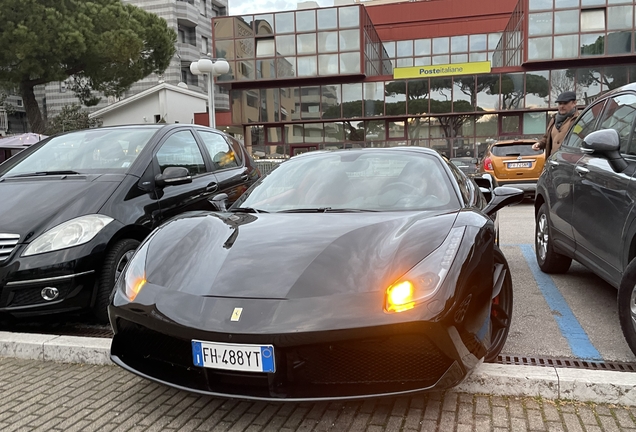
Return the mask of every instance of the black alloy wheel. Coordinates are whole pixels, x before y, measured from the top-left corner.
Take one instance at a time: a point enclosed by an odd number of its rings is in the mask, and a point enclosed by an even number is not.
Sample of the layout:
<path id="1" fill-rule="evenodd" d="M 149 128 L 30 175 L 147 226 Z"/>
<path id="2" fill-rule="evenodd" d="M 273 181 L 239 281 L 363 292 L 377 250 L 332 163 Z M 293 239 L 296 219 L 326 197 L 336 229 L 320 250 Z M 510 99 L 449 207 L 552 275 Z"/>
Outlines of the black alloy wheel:
<path id="1" fill-rule="evenodd" d="M 94 316 L 98 322 L 104 324 L 108 323 L 108 315 L 107 308 L 110 303 L 115 284 L 119 277 L 139 246 L 140 242 L 134 239 L 123 239 L 116 242 L 106 253 L 101 271 L 99 275 L 97 295 L 93 311 Z"/>
<path id="2" fill-rule="evenodd" d="M 498 246 L 494 247 L 493 293 L 498 289 L 498 294 L 492 299 L 490 315 L 490 336 L 491 344 L 485 356 L 484 362 L 496 362 L 498 357 L 506 342 L 510 327 L 513 309 L 513 286 L 508 263 Z"/>
<path id="3" fill-rule="evenodd" d="M 536 217 L 535 232 L 535 251 L 537 262 L 541 270 L 546 273 L 552 273 L 554 274 L 567 272 L 571 264 L 572 259 L 555 251 L 552 242 L 551 226 L 548 214 L 548 207 L 545 203 L 541 205 Z"/>

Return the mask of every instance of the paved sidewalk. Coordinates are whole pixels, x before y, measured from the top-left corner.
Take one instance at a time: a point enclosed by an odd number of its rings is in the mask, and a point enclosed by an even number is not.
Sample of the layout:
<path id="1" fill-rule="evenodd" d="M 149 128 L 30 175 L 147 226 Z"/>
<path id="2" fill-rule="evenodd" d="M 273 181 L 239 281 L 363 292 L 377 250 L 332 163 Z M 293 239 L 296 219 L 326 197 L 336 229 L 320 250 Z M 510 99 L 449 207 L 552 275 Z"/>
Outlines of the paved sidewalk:
<path id="1" fill-rule="evenodd" d="M 351 402 L 315 403 L 266 403 L 213 398 L 177 390 L 139 378 L 114 366 L 62 363 L 14 358 L 0 358 L 0 430 L 4 432 L 19 431 L 62 431 L 66 432 L 115 431 L 244 431 L 248 432 L 267 431 L 366 431 L 370 432 L 393 431 L 568 431 L 636 431 L 636 407 L 551 400 L 527 397 L 506 397 L 452 392 L 432 393 L 406 398 L 388 398 Z"/>

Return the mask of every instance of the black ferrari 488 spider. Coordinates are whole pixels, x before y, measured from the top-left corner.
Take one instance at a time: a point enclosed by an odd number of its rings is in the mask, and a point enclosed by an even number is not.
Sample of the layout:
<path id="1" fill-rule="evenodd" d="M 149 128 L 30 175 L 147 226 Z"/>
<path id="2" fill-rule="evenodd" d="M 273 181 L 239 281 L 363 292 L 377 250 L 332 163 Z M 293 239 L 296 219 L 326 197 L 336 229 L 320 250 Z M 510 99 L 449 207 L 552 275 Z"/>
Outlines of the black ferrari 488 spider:
<path id="1" fill-rule="evenodd" d="M 524 198 L 521 191 L 510 187 L 484 188 L 457 168 L 433 150 L 414 147 L 309 152 L 289 159 L 263 178 L 225 211 L 222 195 L 213 198 L 220 211 L 184 213 L 159 227 L 143 242 L 118 281 L 109 313 L 114 333 L 110 357 L 118 365 L 140 376 L 182 389 L 211 395 L 264 400 L 321 400 L 393 395 L 453 387 L 481 362 L 495 360 L 506 340 L 512 314 L 513 291 L 509 267 L 497 244 L 497 211 Z"/>

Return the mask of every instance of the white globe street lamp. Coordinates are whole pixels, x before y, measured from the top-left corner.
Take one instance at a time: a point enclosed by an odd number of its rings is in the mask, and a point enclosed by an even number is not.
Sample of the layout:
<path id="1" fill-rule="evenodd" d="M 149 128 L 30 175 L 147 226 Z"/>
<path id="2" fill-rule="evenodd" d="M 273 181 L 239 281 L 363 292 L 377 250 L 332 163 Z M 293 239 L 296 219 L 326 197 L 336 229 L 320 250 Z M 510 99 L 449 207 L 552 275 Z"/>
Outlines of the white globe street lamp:
<path id="1" fill-rule="evenodd" d="M 215 122 L 214 90 L 214 77 L 224 74 L 229 72 L 230 66 L 226 60 L 221 58 L 217 59 L 209 59 L 205 58 L 191 63 L 190 68 L 191 73 L 195 75 L 201 75 L 208 74 L 208 94 L 209 116 L 209 123 L 210 127 L 216 127 Z"/>

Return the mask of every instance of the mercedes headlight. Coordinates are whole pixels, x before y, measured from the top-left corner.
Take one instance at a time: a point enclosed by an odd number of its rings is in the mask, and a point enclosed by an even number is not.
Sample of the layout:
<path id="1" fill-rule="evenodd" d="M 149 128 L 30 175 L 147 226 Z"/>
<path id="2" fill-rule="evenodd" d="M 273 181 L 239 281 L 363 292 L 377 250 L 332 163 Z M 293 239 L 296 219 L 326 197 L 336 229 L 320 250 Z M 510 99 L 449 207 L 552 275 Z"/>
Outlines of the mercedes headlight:
<path id="1" fill-rule="evenodd" d="M 443 243 L 434 251 L 389 287 L 386 289 L 384 309 L 387 312 L 400 312 L 411 309 L 428 299 L 438 291 L 445 279 L 459 249 L 465 229 L 465 227 L 457 227 L 452 229 Z"/>
<path id="2" fill-rule="evenodd" d="M 31 242 L 21 256 L 29 256 L 54 251 L 84 244 L 91 240 L 107 225 L 115 219 L 102 215 L 93 214 L 79 217 L 60 224 L 44 233 Z"/>

